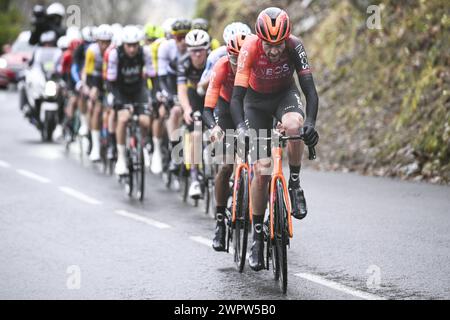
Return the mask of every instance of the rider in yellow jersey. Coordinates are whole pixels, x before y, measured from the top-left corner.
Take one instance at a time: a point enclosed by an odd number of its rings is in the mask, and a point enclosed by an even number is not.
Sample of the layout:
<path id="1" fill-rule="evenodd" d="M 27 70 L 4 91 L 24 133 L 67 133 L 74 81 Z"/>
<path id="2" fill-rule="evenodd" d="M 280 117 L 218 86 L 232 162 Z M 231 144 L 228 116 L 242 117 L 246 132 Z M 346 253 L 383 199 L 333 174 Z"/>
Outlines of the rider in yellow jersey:
<path id="1" fill-rule="evenodd" d="M 153 155 L 150 169 L 154 174 L 158 174 L 162 172 L 162 159 L 161 142 L 164 131 L 163 120 L 164 116 L 163 112 L 160 112 L 159 104 L 157 100 L 157 92 L 161 90 L 158 81 L 157 73 L 158 67 L 158 51 L 161 44 L 166 41 L 164 29 L 161 27 L 149 23 L 145 26 L 146 44 L 150 49 L 152 60 L 152 65 L 154 69 L 153 75 L 147 81 L 147 85 L 151 93 L 152 107 L 153 110 L 152 115 L 152 143 Z"/>

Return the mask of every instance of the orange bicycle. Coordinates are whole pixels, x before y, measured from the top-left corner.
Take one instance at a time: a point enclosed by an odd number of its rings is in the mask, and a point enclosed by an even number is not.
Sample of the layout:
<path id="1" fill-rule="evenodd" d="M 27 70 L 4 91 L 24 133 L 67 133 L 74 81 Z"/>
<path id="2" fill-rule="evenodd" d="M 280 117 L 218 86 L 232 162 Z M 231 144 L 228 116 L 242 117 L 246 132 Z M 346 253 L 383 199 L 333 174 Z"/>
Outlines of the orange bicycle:
<path id="1" fill-rule="evenodd" d="M 229 216 L 229 212 L 227 212 L 228 227 L 227 246 L 227 251 L 229 251 L 229 244 L 231 240 L 233 242 L 234 260 L 240 273 L 244 270 L 247 253 L 248 235 L 252 222 L 252 215 L 250 197 L 251 166 L 248 162 L 248 156 L 249 140 L 247 136 L 245 139 L 245 146 L 244 159 L 238 159 L 235 167 L 233 188 L 231 217 Z M 237 138 L 237 136 L 232 137 Z"/>
<path id="2" fill-rule="evenodd" d="M 280 142 L 272 148 L 273 167 L 271 177 L 269 192 L 269 216 L 265 223 L 266 259 L 266 269 L 269 270 L 270 259 L 271 260 L 275 280 L 279 283 L 281 289 L 284 295 L 287 291 L 288 276 L 287 257 L 287 249 L 293 236 L 293 232 L 290 199 L 285 178 L 283 174 L 282 161 L 283 150 L 288 140 L 303 140 L 303 135 L 293 136 L 287 136 L 275 131 L 276 138 Z M 316 156 L 314 147 L 309 147 L 309 160 L 314 160 Z M 262 140 L 271 140 L 275 138 L 262 138 Z"/>

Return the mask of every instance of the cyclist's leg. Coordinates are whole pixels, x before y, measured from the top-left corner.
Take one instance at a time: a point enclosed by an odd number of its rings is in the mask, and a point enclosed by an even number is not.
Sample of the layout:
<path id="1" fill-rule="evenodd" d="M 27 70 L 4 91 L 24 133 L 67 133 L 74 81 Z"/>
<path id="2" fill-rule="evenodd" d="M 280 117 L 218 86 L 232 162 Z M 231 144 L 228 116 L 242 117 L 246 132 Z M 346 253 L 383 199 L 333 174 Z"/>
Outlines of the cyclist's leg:
<path id="1" fill-rule="evenodd" d="M 225 234 L 226 232 L 225 217 L 228 199 L 230 194 L 229 181 L 233 173 L 234 163 L 234 150 L 233 145 L 227 146 L 225 138 L 220 145 L 223 157 L 219 160 L 223 162 L 215 178 L 216 218 L 216 224 L 215 235 L 213 241 L 213 248 L 217 251 L 225 251 Z M 218 124 L 225 133 L 228 130 L 235 130 L 235 127 L 229 111 L 229 103 L 221 98 L 220 97 L 217 105 L 218 113 Z M 216 157 L 218 156 L 216 151 Z"/>
<path id="2" fill-rule="evenodd" d="M 191 183 L 190 187 L 189 192 L 190 197 L 195 198 L 201 197 L 201 188 L 199 180 L 199 165 L 202 161 L 202 154 L 201 150 L 203 149 L 197 146 L 202 146 L 202 126 L 201 121 L 194 121 L 193 125 L 188 127 L 191 133 L 191 150 L 190 150 L 192 162 L 191 169 Z M 200 97 L 194 87 L 188 87 L 188 99 L 194 113 L 197 112 L 202 113 L 204 104 L 204 97 Z"/>
<path id="3" fill-rule="evenodd" d="M 128 109 L 123 109 L 123 105 L 129 102 L 125 96 L 119 92 L 116 97 L 119 105 L 115 105 L 117 114 L 116 138 L 117 144 L 117 161 L 115 169 L 115 172 L 118 176 L 128 174 L 128 170 L 126 156 L 126 127 L 128 122 L 130 118 L 130 113 Z"/>
<path id="4" fill-rule="evenodd" d="M 290 173 L 289 182 L 289 189 L 292 206 L 292 212 L 293 216 L 300 219 L 304 218 L 307 214 L 306 199 L 305 201 L 304 193 L 300 186 L 300 175 L 301 165 L 304 149 L 304 145 L 303 141 L 297 140 L 288 142 L 288 153 Z M 276 117 L 281 120 L 284 129 L 287 135 L 299 135 L 301 129 L 304 121 L 304 114 L 302 110 L 302 105 L 299 92 L 295 85 L 287 90 L 282 99 L 276 112 Z"/>
<path id="5" fill-rule="evenodd" d="M 163 128 L 165 116 L 165 109 L 156 99 L 156 93 L 152 92 L 152 121 L 151 125 L 152 141 L 152 152 L 153 154 L 151 166 L 151 172 L 154 174 L 160 174 L 163 170 L 162 140 L 164 132 Z"/>
<path id="6" fill-rule="evenodd" d="M 271 178 L 270 171 L 271 164 L 270 153 L 270 142 L 250 141 L 250 148 L 252 156 L 256 156 L 257 161 L 254 164 L 253 170 L 254 176 L 252 181 L 250 194 L 252 206 L 253 217 L 253 240 L 249 262 L 249 266 L 256 271 L 261 271 L 264 267 L 264 238 L 263 229 L 264 217 L 267 205 L 268 197 L 268 186 Z M 272 113 L 273 105 L 276 103 L 277 97 L 262 95 L 255 92 L 250 89 L 244 100 L 245 112 L 245 117 L 249 128 L 256 130 L 256 135 L 268 137 L 272 128 L 273 120 Z"/>
<path id="7" fill-rule="evenodd" d="M 96 77 L 95 81 L 90 93 L 90 100 L 93 108 L 91 115 L 91 131 L 92 147 L 90 157 L 90 161 L 99 161 L 101 157 L 100 156 L 100 137 L 102 109 L 102 85 L 100 77 Z"/>

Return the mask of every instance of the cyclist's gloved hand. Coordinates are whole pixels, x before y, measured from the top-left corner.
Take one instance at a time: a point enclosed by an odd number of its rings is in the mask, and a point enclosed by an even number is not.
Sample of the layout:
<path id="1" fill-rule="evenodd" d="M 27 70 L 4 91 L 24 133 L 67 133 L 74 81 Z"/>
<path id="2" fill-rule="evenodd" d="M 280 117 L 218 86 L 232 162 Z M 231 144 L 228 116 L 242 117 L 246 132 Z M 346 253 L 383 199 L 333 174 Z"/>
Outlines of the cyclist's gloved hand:
<path id="1" fill-rule="evenodd" d="M 220 126 L 218 125 L 216 125 L 211 131 L 210 141 L 213 142 L 222 140 L 224 133 Z"/>
<path id="2" fill-rule="evenodd" d="M 75 88 L 77 92 L 81 92 L 81 91 L 84 86 L 84 85 L 83 81 L 78 81 L 75 86 Z"/>
<path id="3" fill-rule="evenodd" d="M 305 144 L 310 147 L 315 147 L 317 144 L 319 140 L 319 135 L 317 131 L 315 130 L 315 126 L 311 123 L 306 122 L 303 128 L 303 132 L 304 140 Z"/>
<path id="4" fill-rule="evenodd" d="M 244 137 L 248 136 L 248 129 L 246 124 L 244 123 L 246 122 L 241 122 L 243 123 L 238 124 L 237 129 L 237 135 L 240 137 Z"/>

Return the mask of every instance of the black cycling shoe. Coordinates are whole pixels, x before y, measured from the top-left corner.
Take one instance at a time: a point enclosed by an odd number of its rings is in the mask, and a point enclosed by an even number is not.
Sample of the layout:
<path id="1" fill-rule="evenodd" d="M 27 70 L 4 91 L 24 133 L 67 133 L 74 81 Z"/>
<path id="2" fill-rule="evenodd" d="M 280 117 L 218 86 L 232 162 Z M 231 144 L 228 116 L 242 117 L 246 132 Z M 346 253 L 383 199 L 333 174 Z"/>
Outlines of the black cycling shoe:
<path id="1" fill-rule="evenodd" d="M 217 222 L 215 233 L 215 236 L 213 240 L 213 244 L 212 246 L 214 250 L 218 252 L 222 252 L 225 251 L 225 241 L 226 227 L 224 221 L 220 221 L 222 222 Z"/>
<path id="2" fill-rule="evenodd" d="M 300 220 L 305 218 L 307 215 L 307 209 L 306 200 L 304 195 L 304 191 L 302 190 L 300 186 L 296 187 L 289 188 L 289 193 L 291 201 L 292 207 L 292 216 L 295 218 Z"/>
<path id="3" fill-rule="evenodd" d="M 260 271 L 264 269 L 265 268 L 264 257 L 264 240 L 262 239 L 254 239 L 251 250 L 251 253 L 249 257 L 249 265 L 252 270 L 256 271 Z"/>

